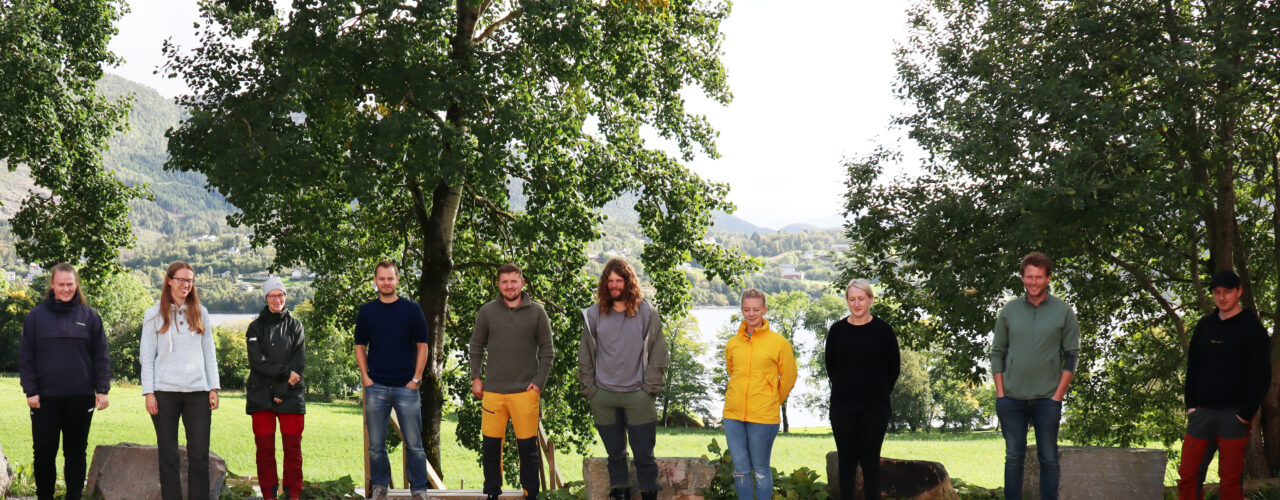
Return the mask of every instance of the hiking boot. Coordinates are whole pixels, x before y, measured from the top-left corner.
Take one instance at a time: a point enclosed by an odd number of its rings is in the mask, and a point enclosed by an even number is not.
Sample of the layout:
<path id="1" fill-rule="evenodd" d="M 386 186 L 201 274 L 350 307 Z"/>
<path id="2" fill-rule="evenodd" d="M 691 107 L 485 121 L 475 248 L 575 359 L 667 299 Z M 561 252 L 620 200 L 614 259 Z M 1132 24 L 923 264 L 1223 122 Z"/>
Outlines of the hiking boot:
<path id="1" fill-rule="evenodd" d="M 495 494 L 487 494 L 486 497 L 487 500 L 499 500 L 500 496 L 501 495 Z"/>
<path id="2" fill-rule="evenodd" d="M 427 493 L 428 492 L 424 491 L 412 495 L 411 500 L 428 500 Z"/>
<path id="3" fill-rule="evenodd" d="M 658 491 L 649 491 L 641 490 L 641 500 L 657 500 L 658 495 Z"/>
<path id="4" fill-rule="evenodd" d="M 609 495 L 610 500 L 630 500 L 630 488 L 612 488 Z"/>
<path id="5" fill-rule="evenodd" d="M 386 485 L 373 485 L 371 494 L 369 497 L 370 500 L 387 500 L 388 496 L 388 490 Z"/>

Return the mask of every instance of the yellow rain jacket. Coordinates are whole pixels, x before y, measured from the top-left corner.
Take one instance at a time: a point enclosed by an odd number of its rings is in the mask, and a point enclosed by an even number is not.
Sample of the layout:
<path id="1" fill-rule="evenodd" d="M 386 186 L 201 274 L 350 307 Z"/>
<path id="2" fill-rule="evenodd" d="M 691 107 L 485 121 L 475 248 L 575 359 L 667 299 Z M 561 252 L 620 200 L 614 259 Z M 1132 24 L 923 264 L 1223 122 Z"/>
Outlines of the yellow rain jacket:
<path id="1" fill-rule="evenodd" d="M 797 369 L 792 347 L 785 337 L 769 329 L 769 324 L 766 319 L 753 335 L 748 335 L 746 321 L 742 322 L 737 333 L 727 343 L 725 354 L 729 382 L 725 397 L 723 418 L 753 423 L 768 424 L 780 423 L 780 406 L 787 399 L 797 379 Z"/>

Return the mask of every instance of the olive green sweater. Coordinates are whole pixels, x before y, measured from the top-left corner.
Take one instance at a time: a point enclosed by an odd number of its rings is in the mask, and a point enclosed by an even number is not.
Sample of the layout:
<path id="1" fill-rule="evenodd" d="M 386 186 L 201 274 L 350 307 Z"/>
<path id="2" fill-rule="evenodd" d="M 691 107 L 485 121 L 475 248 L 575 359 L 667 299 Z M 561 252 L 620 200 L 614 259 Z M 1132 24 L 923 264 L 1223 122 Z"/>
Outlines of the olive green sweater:
<path id="1" fill-rule="evenodd" d="M 990 355 L 992 374 L 1002 373 L 1006 397 L 1025 400 L 1051 397 L 1055 393 L 1063 371 L 1074 372 L 1080 349 L 1080 332 L 1074 311 L 1068 303 L 1050 294 L 1039 306 L 1034 306 L 1024 295 L 1008 303 L 998 312 Z"/>
<path id="2" fill-rule="evenodd" d="M 523 393 L 530 383 L 544 389 L 554 356 L 554 349 L 549 319 L 542 305 L 530 299 L 527 293 L 522 293 L 521 302 L 516 308 L 509 308 L 501 298 L 490 301 L 480 308 L 469 347 L 470 379 L 482 378 L 484 382 L 484 391 L 503 394 Z"/>

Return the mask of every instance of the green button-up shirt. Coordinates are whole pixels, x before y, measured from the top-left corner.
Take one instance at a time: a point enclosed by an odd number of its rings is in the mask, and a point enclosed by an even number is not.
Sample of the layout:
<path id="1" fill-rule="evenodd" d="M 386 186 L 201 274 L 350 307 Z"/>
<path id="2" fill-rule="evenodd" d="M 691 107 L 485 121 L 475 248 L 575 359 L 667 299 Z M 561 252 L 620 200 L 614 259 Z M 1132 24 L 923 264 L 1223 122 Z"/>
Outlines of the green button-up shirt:
<path id="1" fill-rule="evenodd" d="M 1074 311 L 1068 303 L 1050 294 L 1039 306 L 1032 305 L 1025 295 L 1006 304 L 997 315 L 990 357 L 992 373 L 1002 373 L 1006 396 L 1018 399 L 1050 398 L 1055 393 L 1063 371 L 1074 372 L 1080 349 L 1080 332 Z"/>

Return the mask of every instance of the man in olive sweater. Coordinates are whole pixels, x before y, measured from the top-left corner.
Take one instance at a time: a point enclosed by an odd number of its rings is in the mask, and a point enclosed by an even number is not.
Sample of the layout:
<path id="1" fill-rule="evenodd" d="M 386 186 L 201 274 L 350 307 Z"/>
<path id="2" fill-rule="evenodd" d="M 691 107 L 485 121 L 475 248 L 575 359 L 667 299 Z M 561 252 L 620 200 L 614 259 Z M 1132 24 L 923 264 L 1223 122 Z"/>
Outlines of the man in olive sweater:
<path id="1" fill-rule="evenodd" d="M 1046 500 L 1058 499 L 1059 471 L 1057 440 L 1063 401 L 1073 376 L 1080 349 L 1080 333 L 1075 314 L 1070 304 L 1047 293 L 1053 262 L 1042 253 L 1034 252 L 1021 259 L 1020 271 L 1026 294 L 1006 304 L 999 312 L 996 320 L 990 358 L 997 398 L 997 414 L 1006 443 L 1005 474 L 1005 499 L 1021 499 L 1028 424 L 1034 425 L 1040 471 L 1040 498 Z"/>
<path id="2" fill-rule="evenodd" d="M 1254 312 L 1243 308 L 1240 301 L 1242 291 L 1240 277 L 1228 269 L 1215 274 L 1210 285 L 1216 310 L 1205 316 L 1197 323 L 1189 346 L 1185 395 L 1188 422 L 1179 469 L 1179 498 L 1186 500 L 1203 498 L 1202 488 L 1206 471 L 1216 448 L 1219 454 L 1220 497 L 1224 500 L 1244 499 L 1242 473 L 1250 431 L 1250 422 L 1257 412 L 1270 384 L 1269 342 L 1267 332 Z"/>
<path id="3" fill-rule="evenodd" d="M 542 305 L 531 300 L 523 290 L 524 281 L 521 269 L 513 264 L 505 264 L 498 269 L 498 285 L 500 297 L 485 304 L 479 310 L 469 348 L 470 372 L 473 396 L 481 400 L 482 416 L 484 492 L 490 500 L 497 499 L 502 492 L 501 453 L 508 420 L 514 428 L 520 460 L 520 482 L 527 499 L 536 499 L 539 493 L 541 460 L 537 444 L 540 410 L 540 396 L 555 356 L 549 319 Z"/>

